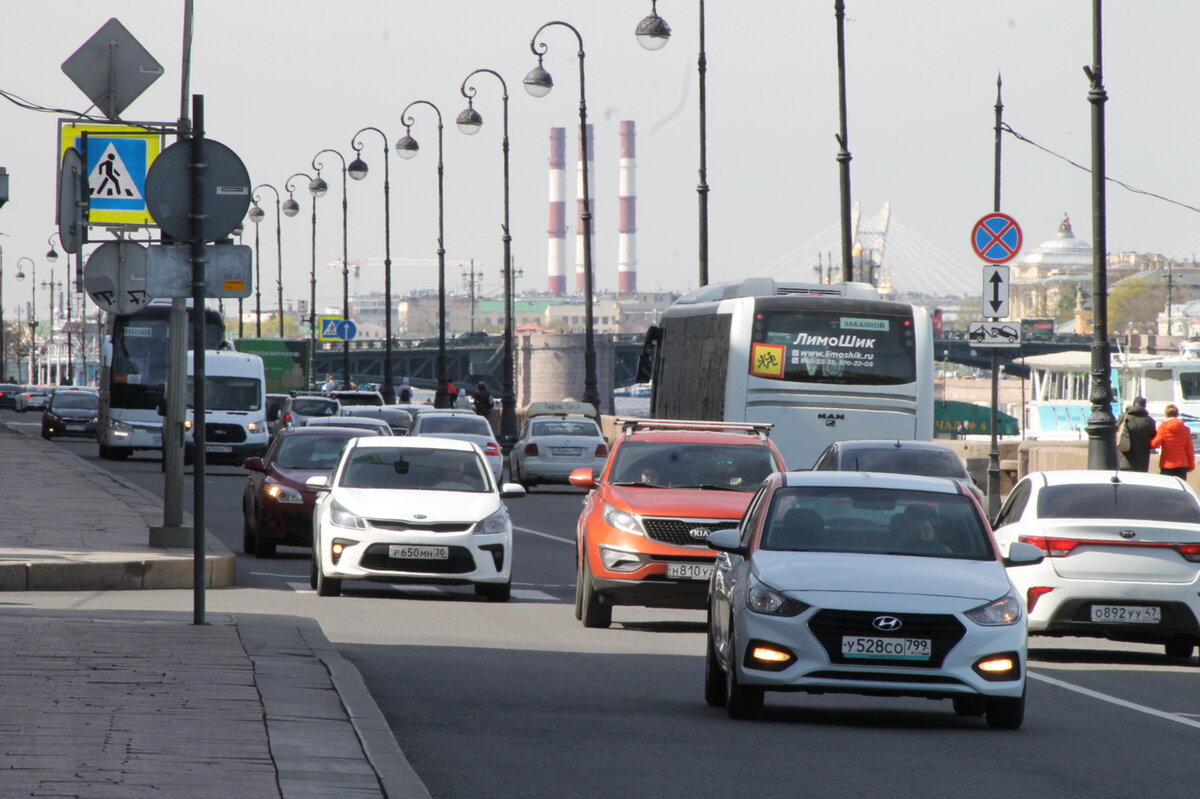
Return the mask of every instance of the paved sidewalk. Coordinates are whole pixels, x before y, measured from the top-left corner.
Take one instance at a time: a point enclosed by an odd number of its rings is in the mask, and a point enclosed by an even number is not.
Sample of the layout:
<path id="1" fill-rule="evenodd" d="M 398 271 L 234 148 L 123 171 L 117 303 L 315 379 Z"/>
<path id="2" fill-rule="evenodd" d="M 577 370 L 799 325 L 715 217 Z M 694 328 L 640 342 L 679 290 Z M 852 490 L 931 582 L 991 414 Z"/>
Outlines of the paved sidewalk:
<path id="1" fill-rule="evenodd" d="M 330 644 L 314 619 L 273 615 L 208 613 L 206 625 L 193 625 L 191 614 L 173 612 L 37 610 L 21 607 L 21 593 L 0 594 L 0 682 L 6 694 L 0 719 L 0 797 L 72 797 L 76 799 L 275 799 L 384 798 L 427 799 L 428 792 L 406 760 L 356 668 Z M 147 524 L 161 524 L 161 505 L 155 497 L 58 447 L 0 425 L 0 591 L 191 587 L 192 551 L 148 548 Z M 214 538 L 208 538 L 209 585 L 229 585 L 234 577 L 233 555 Z M 178 586 L 176 569 L 188 579 Z"/>

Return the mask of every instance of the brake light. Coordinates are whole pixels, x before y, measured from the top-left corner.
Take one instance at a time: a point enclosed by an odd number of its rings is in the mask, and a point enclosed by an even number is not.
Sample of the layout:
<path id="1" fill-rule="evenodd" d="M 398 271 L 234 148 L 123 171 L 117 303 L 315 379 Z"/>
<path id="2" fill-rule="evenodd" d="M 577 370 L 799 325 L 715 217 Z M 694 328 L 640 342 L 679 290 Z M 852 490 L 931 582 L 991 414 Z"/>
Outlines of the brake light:
<path id="1" fill-rule="evenodd" d="M 595 457 L 608 457 L 608 448 L 606 443 L 601 443 L 597 445 L 595 453 Z"/>
<path id="2" fill-rule="evenodd" d="M 1027 592 L 1027 612 L 1032 612 L 1039 598 L 1055 589 L 1051 587 L 1030 587 Z"/>
<path id="3" fill-rule="evenodd" d="M 1190 562 L 1200 562 L 1200 544 L 1186 544 L 1176 547 L 1183 557 Z"/>
<path id="4" fill-rule="evenodd" d="M 487 456 L 497 456 L 501 454 L 500 449 L 497 442 L 487 442 L 484 448 L 484 454 Z"/>
<path id="5" fill-rule="evenodd" d="M 292 413 L 288 412 L 283 415 L 283 422 L 290 424 L 292 420 Z"/>
<path id="6" fill-rule="evenodd" d="M 1020 541 L 1031 544 L 1045 551 L 1049 557 L 1059 557 L 1066 556 L 1082 542 L 1076 539 L 1041 536 L 1019 536 Z"/>
<path id="7" fill-rule="evenodd" d="M 524 450 L 525 456 L 537 456 L 539 453 L 537 444 L 531 442 L 526 445 Z"/>

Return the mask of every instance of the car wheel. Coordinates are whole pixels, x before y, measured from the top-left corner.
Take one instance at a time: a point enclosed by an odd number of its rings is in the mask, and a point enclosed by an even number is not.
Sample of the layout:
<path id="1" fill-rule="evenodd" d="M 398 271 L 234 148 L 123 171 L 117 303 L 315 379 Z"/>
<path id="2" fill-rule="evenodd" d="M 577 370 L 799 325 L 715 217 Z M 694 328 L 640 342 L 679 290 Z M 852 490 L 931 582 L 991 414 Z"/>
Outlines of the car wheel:
<path id="1" fill-rule="evenodd" d="M 1168 640 L 1165 644 L 1165 652 L 1167 657 L 1174 659 L 1187 659 L 1191 657 L 1194 645 L 1190 639 L 1180 638 Z"/>
<path id="2" fill-rule="evenodd" d="M 310 560 L 310 585 L 313 590 L 317 589 L 318 585 L 318 581 L 317 577 L 318 571 L 315 549 Z"/>
<path id="3" fill-rule="evenodd" d="M 986 703 L 983 697 L 973 696 L 957 696 L 952 698 L 954 712 L 959 716 L 970 717 L 976 717 L 984 715 L 986 708 Z"/>
<path id="4" fill-rule="evenodd" d="M 986 699 L 986 720 L 988 727 L 996 729 L 1018 729 L 1022 726 L 1025 703 L 1025 696 L 1024 691 L 1021 696 L 1016 698 L 998 697 Z"/>
<path id="5" fill-rule="evenodd" d="M 725 704 L 728 715 L 732 718 L 742 720 L 749 720 L 757 717 L 764 704 L 764 690 L 760 687 L 744 686 L 737 680 L 736 665 L 732 660 L 725 674 L 726 700 Z M 737 650 L 735 640 L 731 637 L 729 642 L 731 657 L 736 657 Z"/>
<path id="6" fill-rule="evenodd" d="M 706 637 L 706 651 L 704 697 L 707 704 L 711 707 L 724 707 L 727 699 L 726 692 L 726 676 L 716 655 L 710 622 L 708 633 Z"/>
<path id="7" fill-rule="evenodd" d="M 592 577 L 585 553 L 581 571 L 581 577 L 580 581 L 582 594 L 581 603 L 581 620 L 585 628 L 607 628 L 611 626 L 612 616 L 612 606 L 603 604 L 592 583 Z"/>
<path id="8" fill-rule="evenodd" d="M 488 602 L 506 602 L 510 599 L 511 593 L 511 583 L 507 582 L 502 584 L 476 584 L 474 588 L 476 595 L 484 597 Z"/>
<path id="9" fill-rule="evenodd" d="M 575 588 L 575 618 L 582 621 L 583 615 L 583 588 L 582 590 L 583 582 L 582 566 L 580 562 L 577 566 L 577 580 Z"/>
<path id="10" fill-rule="evenodd" d="M 326 597 L 335 597 L 340 596 L 342 585 L 341 579 L 328 578 L 324 576 L 323 571 L 318 560 L 318 557 L 314 550 L 314 555 L 313 560 L 315 572 L 315 588 L 319 596 Z"/>
<path id="11" fill-rule="evenodd" d="M 242 549 L 245 554 L 253 556 L 256 552 L 256 544 L 254 532 L 251 527 L 248 516 L 244 510 L 243 535 Z"/>

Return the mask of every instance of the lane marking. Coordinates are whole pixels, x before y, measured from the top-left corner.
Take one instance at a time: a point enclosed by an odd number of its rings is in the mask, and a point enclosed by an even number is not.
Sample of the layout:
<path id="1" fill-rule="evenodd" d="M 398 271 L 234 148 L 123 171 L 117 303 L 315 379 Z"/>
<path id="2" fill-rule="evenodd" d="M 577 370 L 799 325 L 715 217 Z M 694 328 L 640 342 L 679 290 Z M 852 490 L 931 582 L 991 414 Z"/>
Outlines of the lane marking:
<path id="1" fill-rule="evenodd" d="M 1050 677 L 1030 672 L 1028 677 L 1068 690 L 1122 707 L 1192 727 L 1200 729 L 1200 720 L 1194 720 L 1181 715 L 1160 710 L 1125 700 Z"/>
<path id="2" fill-rule="evenodd" d="M 545 592 L 533 589 L 518 589 L 514 588 L 511 592 L 512 597 L 518 599 L 526 601 L 549 602 L 560 602 L 560 599 Z M 446 591 L 437 586 L 388 584 L 391 589 L 397 592 L 439 595 L 447 595 L 457 593 Z M 292 582 L 285 583 L 297 593 L 315 593 L 308 582 Z"/>
<path id="3" fill-rule="evenodd" d="M 573 538 L 569 539 L 535 530 L 521 527 L 514 526 L 512 530 L 534 535 L 556 541 L 573 545 L 577 542 Z"/>
<path id="4" fill-rule="evenodd" d="M 529 601 L 554 602 L 561 600 L 542 591 L 527 589 L 515 589 L 514 587 L 511 591 L 511 597 Z"/>

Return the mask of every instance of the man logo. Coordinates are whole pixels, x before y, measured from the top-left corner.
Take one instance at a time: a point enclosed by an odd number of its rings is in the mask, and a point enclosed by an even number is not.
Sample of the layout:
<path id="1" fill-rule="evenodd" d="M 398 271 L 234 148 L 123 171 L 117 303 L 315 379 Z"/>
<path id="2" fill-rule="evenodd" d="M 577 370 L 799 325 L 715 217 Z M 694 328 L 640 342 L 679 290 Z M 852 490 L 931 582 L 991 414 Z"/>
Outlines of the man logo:
<path id="1" fill-rule="evenodd" d="M 845 415 L 841 413 L 818 413 L 816 418 L 820 421 L 824 421 L 825 426 L 832 427 L 836 426 L 837 422 L 845 420 Z"/>
<path id="2" fill-rule="evenodd" d="M 877 616 L 872 623 L 873 627 L 878 630 L 884 632 L 895 632 L 900 630 L 902 626 L 902 621 L 895 616 Z"/>

